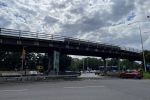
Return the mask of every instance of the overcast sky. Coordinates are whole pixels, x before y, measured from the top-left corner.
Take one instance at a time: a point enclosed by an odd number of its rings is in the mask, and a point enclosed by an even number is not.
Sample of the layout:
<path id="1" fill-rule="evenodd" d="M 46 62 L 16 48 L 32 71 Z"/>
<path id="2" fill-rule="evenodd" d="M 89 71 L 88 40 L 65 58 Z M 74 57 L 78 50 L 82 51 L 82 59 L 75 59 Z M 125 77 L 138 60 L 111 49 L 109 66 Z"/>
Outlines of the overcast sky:
<path id="1" fill-rule="evenodd" d="M 141 43 L 140 33 L 139 28 L 139 24 L 136 22 L 140 22 L 143 41 L 144 49 L 150 50 L 150 18 L 147 18 L 147 16 L 150 16 L 150 0 L 0 0 L 0 28 L 7 28 L 27 31 L 38 32 L 52 34 L 59 34 L 65 36 L 83 39 L 94 41 L 99 41 L 105 43 L 113 44 L 123 46 L 129 47 L 137 49 L 142 50 Z M 127 25 L 132 22 L 134 24 Z M 147 31 L 149 33 L 143 33 Z"/>

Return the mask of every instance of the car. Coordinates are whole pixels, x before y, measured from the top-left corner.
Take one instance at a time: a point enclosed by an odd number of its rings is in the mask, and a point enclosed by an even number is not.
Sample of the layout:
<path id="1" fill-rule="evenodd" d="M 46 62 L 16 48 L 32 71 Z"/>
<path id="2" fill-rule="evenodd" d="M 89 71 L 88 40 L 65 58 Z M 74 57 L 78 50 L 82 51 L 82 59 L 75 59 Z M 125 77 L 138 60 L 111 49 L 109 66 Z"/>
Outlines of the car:
<path id="1" fill-rule="evenodd" d="M 126 71 L 125 73 L 121 73 L 119 76 L 121 76 L 119 77 L 123 79 L 124 78 L 131 78 L 138 79 L 136 78 L 142 79 L 143 75 L 143 74 L 137 71 L 132 70 L 128 70 L 130 71 Z"/>
<path id="2" fill-rule="evenodd" d="M 94 73 L 96 72 L 96 70 L 92 70 L 89 72 Z"/>
<path id="3" fill-rule="evenodd" d="M 35 71 L 29 71 L 29 76 L 43 76 L 43 73 L 42 73 Z"/>
<path id="4" fill-rule="evenodd" d="M 95 75 L 98 75 L 102 73 L 98 70 L 98 71 L 95 72 Z"/>
<path id="5" fill-rule="evenodd" d="M 37 76 L 43 76 L 43 73 L 37 72 Z"/>

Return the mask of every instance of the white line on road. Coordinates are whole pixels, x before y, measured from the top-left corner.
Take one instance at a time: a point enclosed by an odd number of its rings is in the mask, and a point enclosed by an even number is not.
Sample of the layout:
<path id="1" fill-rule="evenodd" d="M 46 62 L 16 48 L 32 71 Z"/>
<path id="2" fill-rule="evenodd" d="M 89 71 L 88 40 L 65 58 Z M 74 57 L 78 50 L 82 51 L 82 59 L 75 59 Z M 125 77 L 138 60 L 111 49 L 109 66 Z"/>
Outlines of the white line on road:
<path id="1" fill-rule="evenodd" d="M 77 88 L 94 88 L 97 87 L 95 88 L 104 87 L 106 86 L 86 86 L 84 87 L 63 87 L 66 88 L 74 89 Z"/>
<path id="2" fill-rule="evenodd" d="M 106 87 L 104 86 L 86 86 L 89 87 Z"/>
<path id="3" fill-rule="evenodd" d="M 1 90 L 0 92 L 16 92 L 25 91 L 29 89 L 22 89 L 20 90 Z"/>
<path id="4" fill-rule="evenodd" d="M 63 87 L 66 88 L 86 88 L 84 87 Z"/>

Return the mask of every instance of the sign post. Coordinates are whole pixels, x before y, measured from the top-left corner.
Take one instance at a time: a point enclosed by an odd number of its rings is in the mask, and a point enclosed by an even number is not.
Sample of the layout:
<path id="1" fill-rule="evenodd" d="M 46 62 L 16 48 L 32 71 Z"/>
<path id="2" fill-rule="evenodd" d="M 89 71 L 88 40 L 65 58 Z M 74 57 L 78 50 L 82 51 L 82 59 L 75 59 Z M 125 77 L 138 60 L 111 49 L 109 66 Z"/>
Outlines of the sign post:
<path id="1" fill-rule="evenodd" d="M 21 77 L 22 77 L 23 64 L 23 59 L 25 59 L 25 51 L 23 46 L 22 58 L 22 62 L 21 73 Z M 21 80 L 22 80 L 23 79 L 21 79 Z"/>
<path id="2" fill-rule="evenodd" d="M 25 59 L 25 50 L 23 49 L 22 55 L 22 59 Z"/>
<path id="3" fill-rule="evenodd" d="M 54 72 L 56 68 L 57 74 L 58 76 L 59 66 L 59 52 L 55 51 L 54 52 Z"/>

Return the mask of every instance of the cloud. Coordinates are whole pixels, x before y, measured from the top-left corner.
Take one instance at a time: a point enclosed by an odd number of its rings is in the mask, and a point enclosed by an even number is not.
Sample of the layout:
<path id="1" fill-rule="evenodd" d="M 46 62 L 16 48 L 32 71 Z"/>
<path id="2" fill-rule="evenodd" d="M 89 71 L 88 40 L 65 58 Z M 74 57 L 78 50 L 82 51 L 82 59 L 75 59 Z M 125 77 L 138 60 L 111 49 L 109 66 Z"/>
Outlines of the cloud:
<path id="1" fill-rule="evenodd" d="M 44 19 L 44 25 L 53 26 L 55 23 L 59 21 L 59 20 L 50 16 L 45 16 Z"/>
<path id="2" fill-rule="evenodd" d="M 0 21 L 1 19 L 0 23 L 0 27 L 3 28 L 5 28 L 9 26 L 12 22 L 11 20 L 6 20 L 8 19 L 4 16 L 0 16 Z M 2 22 L 1 23 L 1 21 L 2 21 Z"/>
<path id="3" fill-rule="evenodd" d="M 24 7 L 19 7 L 19 9 L 20 9 L 22 13 L 27 14 L 31 14 L 32 16 L 36 16 L 37 15 L 37 11 L 35 11 L 32 9 L 31 9 Z"/>
<path id="4" fill-rule="evenodd" d="M 29 1 L 23 0 L 19 1 L 13 0 L 0 0 L 0 27 L 1 27 L 25 30 L 37 32 L 48 33 L 59 34 L 63 36 L 67 36 L 75 38 L 79 38 L 97 42 L 98 41 L 105 43 L 115 44 L 117 45 L 133 47 L 141 50 L 141 46 L 139 32 L 139 27 L 137 23 L 130 25 L 126 24 L 139 21 L 141 26 L 142 33 L 144 48 L 149 49 L 150 40 L 149 33 L 143 34 L 144 31 L 149 31 L 150 24 L 150 20 L 146 16 L 150 15 L 149 5 L 150 5 L 150 1 L 148 0 L 140 1 L 142 0 L 84 0 L 41 0 L 32 0 L 34 1 L 28 0 Z"/>

